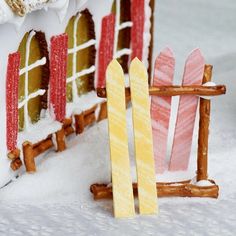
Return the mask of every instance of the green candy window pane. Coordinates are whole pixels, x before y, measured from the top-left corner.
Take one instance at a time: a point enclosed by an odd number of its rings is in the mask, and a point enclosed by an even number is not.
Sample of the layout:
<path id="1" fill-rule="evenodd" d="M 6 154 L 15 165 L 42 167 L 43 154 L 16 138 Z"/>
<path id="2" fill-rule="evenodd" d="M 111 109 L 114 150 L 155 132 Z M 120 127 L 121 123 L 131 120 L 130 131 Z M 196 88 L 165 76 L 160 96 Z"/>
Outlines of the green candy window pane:
<path id="1" fill-rule="evenodd" d="M 42 67 L 40 66 L 28 72 L 28 94 L 35 92 L 41 88 L 42 78 Z M 35 123 L 40 119 L 41 105 L 41 98 L 42 97 L 38 96 L 35 98 L 31 99 L 28 103 L 28 112 L 31 123 Z M 29 62 L 28 63 L 29 65 L 35 62 L 36 61 L 41 59 L 41 56 L 39 44 L 36 38 L 34 37 L 33 36 L 30 46 Z M 24 68 L 25 66 L 26 48 L 26 44 L 29 33 L 26 33 L 18 49 L 21 55 L 21 68 Z M 25 74 L 24 75 L 20 76 L 19 85 L 19 92 L 18 101 L 20 102 L 24 100 L 25 88 Z M 19 129 L 20 131 L 24 130 L 24 107 L 22 107 L 19 111 Z"/>
<path id="2" fill-rule="evenodd" d="M 90 40 L 95 38 L 94 27 L 91 14 L 86 10 L 80 13 L 81 15 L 77 25 L 77 30 L 76 34 L 77 46 L 78 46 L 87 42 Z M 77 61 L 76 66 L 76 73 L 80 72 L 85 69 L 89 68 L 95 64 L 95 47 L 94 45 L 79 51 L 76 54 Z M 79 96 L 87 93 L 93 89 L 90 82 L 94 77 L 94 73 L 92 73 L 76 79 L 77 93 Z M 73 16 L 70 20 L 67 26 L 66 31 L 69 37 L 69 49 L 74 47 L 74 23 L 77 16 Z M 67 79 L 73 75 L 73 54 L 69 54 L 68 56 L 67 75 Z M 72 82 L 67 83 L 67 102 L 72 102 L 73 100 L 72 86 Z"/>

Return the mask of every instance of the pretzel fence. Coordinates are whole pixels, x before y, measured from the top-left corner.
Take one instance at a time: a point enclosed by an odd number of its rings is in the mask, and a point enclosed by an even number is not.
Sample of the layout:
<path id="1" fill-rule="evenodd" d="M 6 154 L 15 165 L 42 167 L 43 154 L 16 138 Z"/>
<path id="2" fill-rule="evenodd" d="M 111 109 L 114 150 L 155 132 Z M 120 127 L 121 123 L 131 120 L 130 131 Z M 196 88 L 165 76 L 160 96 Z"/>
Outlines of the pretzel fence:
<path id="1" fill-rule="evenodd" d="M 214 181 L 208 178 L 208 143 L 211 108 L 211 97 L 226 94 L 226 87 L 223 85 L 216 85 L 211 82 L 212 76 L 212 65 L 206 65 L 201 55 L 200 50 L 195 50 L 189 57 L 186 62 L 184 76 L 191 80 L 196 81 L 197 76 L 201 76 L 200 84 L 195 82 L 193 83 L 185 83 L 183 78 L 183 85 L 165 85 L 166 81 L 160 85 L 155 85 L 155 77 L 159 80 L 163 79 L 167 74 L 168 79 L 174 75 L 167 70 L 174 67 L 172 63 L 173 55 L 167 50 L 160 54 L 156 61 L 153 85 L 149 87 L 149 93 L 152 98 L 163 99 L 167 98 L 169 99 L 174 96 L 180 96 L 179 108 L 177 116 L 174 139 L 169 166 L 162 166 L 163 168 L 158 168 L 164 163 L 159 163 L 160 159 L 160 149 L 156 159 L 155 148 L 163 149 L 162 145 L 167 146 L 167 138 L 161 132 L 163 129 L 158 130 L 161 135 L 161 139 L 154 140 L 154 154 L 156 161 L 156 173 L 161 173 L 165 171 L 182 171 L 187 170 L 192 142 L 193 130 L 197 110 L 191 109 L 191 105 L 195 100 L 196 104 L 194 105 L 197 109 L 199 102 L 199 119 L 198 142 L 197 162 L 196 181 L 190 179 L 179 182 L 169 182 L 165 183 L 157 182 L 156 185 L 158 197 L 206 197 L 217 198 L 219 193 L 219 187 Z M 112 185 L 109 183 L 96 184 L 91 185 L 90 190 L 93 195 L 95 200 L 106 198 L 112 198 Z M 184 110 L 184 114 L 183 119 L 190 118 L 185 121 L 185 126 L 178 129 L 177 127 L 181 121 L 181 114 Z M 97 89 L 98 96 L 106 98 L 106 88 Z M 133 182 L 133 189 L 134 195 L 138 195 L 138 184 Z M 168 123 L 170 119 L 159 115 L 159 119 Z M 126 96 L 130 98 L 130 89 L 126 87 Z M 153 113 L 153 106 L 159 106 L 152 101 L 151 106 L 151 113 Z M 171 104 L 169 100 L 165 100 L 165 108 Z M 157 107 L 156 111 L 163 111 L 163 107 Z M 202 72 L 200 73 L 200 65 L 202 63 Z M 179 151 L 181 155 L 177 152 L 175 156 L 175 149 Z M 185 99 L 185 107 L 182 106 Z M 166 116 L 168 111 L 164 110 Z M 153 134 L 155 131 L 155 127 L 153 127 Z M 168 133 L 169 126 L 166 127 Z M 189 131 L 189 126 L 193 127 Z M 155 126 L 160 127 L 159 123 Z M 186 155 L 186 149 L 189 150 Z M 153 115 L 153 119 L 157 118 Z M 184 98 L 181 102 L 181 97 Z M 167 150 L 164 147 L 164 152 Z M 186 142 L 188 145 L 186 148 Z M 163 156 L 167 154 L 165 152 Z"/>

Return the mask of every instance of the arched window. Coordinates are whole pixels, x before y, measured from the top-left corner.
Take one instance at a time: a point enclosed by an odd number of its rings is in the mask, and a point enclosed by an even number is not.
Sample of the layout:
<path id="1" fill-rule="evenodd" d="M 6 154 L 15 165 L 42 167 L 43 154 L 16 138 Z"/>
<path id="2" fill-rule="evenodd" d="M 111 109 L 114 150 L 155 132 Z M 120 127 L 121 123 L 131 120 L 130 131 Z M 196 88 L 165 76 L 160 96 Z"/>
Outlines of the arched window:
<path id="1" fill-rule="evenodd" d="M 132 25 L 131 18 L 131 1 L 129 0 L 114 0 L 112 8 L 112 13 L 116 14 L 115 36 L 114 45 L 114 57 L 118 59 L 119 62 L 122 66 L 124 71 L 128 73 L 128 67 L 129 57 L 131 53 L 130 47 L 131 35 L 131 29 Z"/>
<path id="2" fill-rule="evenodd" d="M 67 26 L 66 31 L 69 37 L 68 48 L 69 46 L 68 53 L 67 80 L 67 102 L 76 102 L 80 95 L 84 94 L 94 89 L 94 82 L 95 62 L 95 58 L 96 54 L 95 45 L 96 44 L 95 37 L 94 24 L 91 13 L 87 9 L 71 18 Z"/>
<path id="3" fill-rule="evenodd" d="M 20 71 L 18 106 L 19 112 L 19 131 L 27 130 L 31 124 L 36 123 L 40 118 L 41 110 L 47 108 L 47 93 L 49 78 L 49 68 L 48 53 L 47 44 L 44 33 L 39 32 L 33 31 L 26 33 L 22 40 L 18 49 L 21 56 Z"/>

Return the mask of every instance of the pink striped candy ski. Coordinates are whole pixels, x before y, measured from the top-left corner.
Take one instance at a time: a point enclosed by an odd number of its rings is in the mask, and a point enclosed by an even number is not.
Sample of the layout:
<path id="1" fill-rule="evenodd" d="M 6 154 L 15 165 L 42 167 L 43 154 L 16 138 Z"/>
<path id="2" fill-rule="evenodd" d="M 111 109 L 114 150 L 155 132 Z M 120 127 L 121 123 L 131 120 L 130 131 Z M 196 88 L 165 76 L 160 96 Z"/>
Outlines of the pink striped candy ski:
<path id="1" fill-rule="evenodd" d="M 171 97 L 162 97 L 152 96 L 151 103 L 152 130 L 153 134 L 154 152 L 155 161 L 156 173 L 163 173 L 166 169 L 165 161 L 167 150 L 168 133 L 169 127 L 169 123 L 171 111 Z M 172 50 L 168 48 L 165 48 L 156 59 L 154 73 L 153 86 L 169 86 L 173 84 L 174 73 L 175 65 L 175 59 Z"/>
<path id="2" fill-rule="evenodd" d="M 192 143 L 192 139 L 195 121 L 196 114 L 199 98 L 196 96 L 182 95 L 180 99 L 178 110 L 176 125 L 175 130 L 174 139 L 171 156 L 169 168 L 170 171 L 177 171 L 186 170 L 188 167 Z M 196 49 L 191 53 L 186 62 L 182 85 L 201 85 L 204 73 L 205 62 L 200 50 Z"/>

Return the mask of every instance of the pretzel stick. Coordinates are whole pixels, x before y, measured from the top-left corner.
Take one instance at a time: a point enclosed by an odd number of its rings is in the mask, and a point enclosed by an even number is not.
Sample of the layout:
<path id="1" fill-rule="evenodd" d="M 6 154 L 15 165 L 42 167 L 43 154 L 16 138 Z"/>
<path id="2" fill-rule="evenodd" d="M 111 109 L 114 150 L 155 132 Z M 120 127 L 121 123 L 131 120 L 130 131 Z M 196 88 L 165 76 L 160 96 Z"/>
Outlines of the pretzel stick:
<path id="1" fill-rule="evenodd" d="M 72 128 L 74 127 L 69 126 L 63 129 L 65 129 L 65 136 L 68 136 L 75 132 L 76 131 Z"/>
<path id="2" fill-rule="evenodd" d="M 34 157 L 35 157 L 34 154 L 35 156 L 34 149 L 32 143 L 28 142 L 24 142 L 23 144 L 23 148 L 24 162 L 26 169 L 27 172 L 32 173 L 36 171 L 36 167 Z"/>
<path id="3" fill-rule="evenodd" d="M 76 135 L 83 133 L 85 125 L 84 122 L 85 124 L 84 119 L 84 114 L 82 111 L 82 113 L 78 115 L 74 115 L 75 119 L 75 123 Z"/>
<path id="4" fill-rule="evenodd" d="M 149 88 L 149 94 L 155 96 L 172 96 L 189 95 L 208 96 L 215 96 L 222 95 L 226 93 L 226 89 L 225 85 L 209 86 L 196 85 L 192 85 L 190 86 L 153 86 Z M 105 98 L 106 96 L 106 89 L 97 89 L 97 95 L 100 97 Z M 127 97 L 130 93 L 130 89 L 126 87 L 126 91 Z"/>
<path id="5" fill-rule="evenodd" d="M 14 160 L 20 157 L 20 150 L 16 148 L 16 149 L 13 150 L 7 154 L 8 158 L 13 161 Z"/>
<path id="6" fill-rule="evenodd" d="M 78 114 L 74 115 L 75 119 L 76 135 L 83 133 L 85 127 L 95 122 L 96 121 L 95 112 L 97 108 L 97 105 L 96 105 L 92 107 L 92 108 L 85 111 L 80 114 Z"/>
<path id="7" fill-rule="evenodd" d="M 103 120 L 107 118 L 107 104 L 108 103 L 104 102 L 100 105 L 100 108 L 99 115 L 97 120 L 98 122 Z"/>
<path id="8" fill-rule="evenodd" d="M 186 181 L 177 183 L 156 183 L 157 193 L 158 193 L 158 197 L 205 197 L 218 198 L 218 195 L 219 189 L 217 185 L 215 185 L 214 181 L 210 180 L 209 180 L 213 185 L 209 186 L 205 186 L 203 187 L 190 184 L 190 181 Z M 111 199 L 112 197 L 112 187 L 105 184 L 95 184 L 91 185 L 90 190 L 94 196 L 95 201 L 96 200 L 103 199 Z M 137 196 L 137 184 L 133 182 L 133 191 L 136 196 Z"/>
<path id="9" fill-rule="evenodd" d="M 23 164 L 20 158 L 17 158 L 11 162 L 10 166 L 13 171 L 15 171 L 19 169 L 22 165 Z"/>
<path id="10" fill-rule="evenodd" d="M 63 127 L 62 129 L 56 132 L 56 137 L 57 147 L 57 151 L 60 152 L 64 151 L 66 149 L 65 138 L 65 131 Z"/>
<path id="11" fill-rule="evenodd" d="M 199 107 L 200 112 L 199 131 L 198 144 L 198 148 L 197 169 L 197 181 L 206 180 L 207 180 L 208 176 L 207 172 L 208 160 L 208 145 L 209 131 L 210 119 L 211 101 L 203 98 L 201 98 L 200 101 L 200 109 Z M 208 65 L 206 65 L 204 74 L 203 83 L 206 83 L 211 81 L 212 73 L 212 66 Z"/>
<path id="12" fill-rule="evenodd" d="M 85 116 L 84 117 L 84 122 L 85 126 L 87 126 L 95 122 L 96 120 L 95 113 L 94 112 Z"/>
<path id="13" fill-rule="evenodd" d="M 68 119 L 64 119 L 63 124 L 63 126 L 64 128 L 72 125 L 72 119 L 70 118 L 66 118 Z"/>

